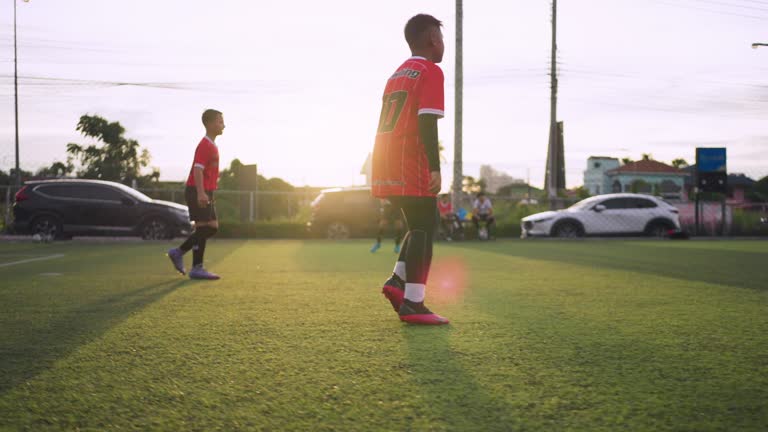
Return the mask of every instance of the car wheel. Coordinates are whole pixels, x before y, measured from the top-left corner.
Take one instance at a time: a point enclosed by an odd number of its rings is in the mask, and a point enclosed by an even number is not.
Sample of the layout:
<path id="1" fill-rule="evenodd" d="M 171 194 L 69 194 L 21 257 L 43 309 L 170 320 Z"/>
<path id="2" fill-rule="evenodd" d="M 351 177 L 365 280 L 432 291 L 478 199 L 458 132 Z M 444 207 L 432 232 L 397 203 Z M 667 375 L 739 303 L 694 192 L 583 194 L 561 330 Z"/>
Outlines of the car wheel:
<path id="1" fill-rule="evenodd" d="M 326 230 L 328 240 L 329 239 L 339 240 L 348 239 L 350 236 L 350 231 L 349 227 L 345 224 L 340 222 L 334 222 L 329 224 Z"/>
<path id="2" fill-rule="evenodd" d="M 142 240 L 162 240 L 169 239 L 171 236 L 169 226 L 165 220 L 158 218 L 151 218 L 142 225 L 140 232 Z"/>
<path id="3" fill-rule="evenodd" d="M 583 237 L 584 233 L 581 227 L 577 223 L 573 222 L 563 222 L 558 224 L 553 231 L 553 236 L 561 238 L 572 238 Z"/>
<path id="4" fill-rule="evenodd" d="M 647 227 L 645 231 L 646 235 L 650 237 L 662 238 L 668 236 L 668 231 L 672 228 L 668 224 L 661 222 L 654 222 Z"/>
<path id="5" fill-rule="evenodd" d="M 30 226 L 31 227 L 30 231 L 33 236 L 38 236 L 44 239 L 54 239 L 62 237 L 62 226 L 60 221 L 57 217 L 50 215 L 42 215 L 33 220 Z"/>

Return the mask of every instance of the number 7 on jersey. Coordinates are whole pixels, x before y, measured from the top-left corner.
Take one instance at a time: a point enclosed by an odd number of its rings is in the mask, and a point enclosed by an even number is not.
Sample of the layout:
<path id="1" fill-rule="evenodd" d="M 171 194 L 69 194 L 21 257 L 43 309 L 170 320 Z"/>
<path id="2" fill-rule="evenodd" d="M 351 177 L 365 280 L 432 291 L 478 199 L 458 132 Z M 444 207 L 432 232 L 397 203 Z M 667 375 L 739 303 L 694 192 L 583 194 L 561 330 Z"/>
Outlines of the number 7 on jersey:
<path id="1" fill-rule="evenodd" d="M 400 115 L 407 99 L 408 93 L 407 91 L 396 91 L 389 94 L 384 95 L 378 130 L 379 133 L 386 133 L 391 132 L 394 130 Z"/>

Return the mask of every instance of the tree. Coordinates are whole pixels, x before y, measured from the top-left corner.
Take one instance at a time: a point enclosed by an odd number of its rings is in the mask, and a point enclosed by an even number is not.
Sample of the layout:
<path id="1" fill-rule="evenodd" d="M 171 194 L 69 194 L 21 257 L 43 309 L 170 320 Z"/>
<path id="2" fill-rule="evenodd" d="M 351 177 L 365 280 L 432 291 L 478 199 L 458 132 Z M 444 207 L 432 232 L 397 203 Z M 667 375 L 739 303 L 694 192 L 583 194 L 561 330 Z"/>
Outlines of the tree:
<path id="1" fill-rule="evenodd" d="M 768 176 L 765 176 L 753 184 L 749 195 L 751 200 L 759 202 L 768 202 Z"/>
<path id="2" fill-rule="evenodd" d="M 293 216 L 298 208 L 298 196 L 294 194 L 295 187 L 281 179 L 276 177 L 268 179 L 260 175 L 257 175 L 258 192 L 267 192 L 257 196 L 258 202 L 258 210 L 259 218 L 269 220 L 276 218 L 287 217 Z M 245 165 L 238 159 L 233 159 L 229 167 L 221 171 L 219 179 L 219 188 L 225 190 L 240 190 L 240 168 Z"/>
<path id="3" fill-rule="evenodd" d="M 0 170 L 0 185 L 15 185 L 15 178 L 16 180 L 15 172 L 16 172 L 15 168 L 11 168 L 8 173 L 4 172 L 5 171 Z M 29 178 L 34 175 L 32 173 L 21 169 L 21 175 L 22 181 Z"/>
<path id="4" fill-rule="evenodd" d="M 575 188 L 574 191 L 579 199 L 582 200 L 590 197 L 591 195 L 588 189 L 583 186 L 578 186 L 580 187 Z"/>
<path id="5" fill-rule="evenodd" d="M 445 148 L 442 143 L 442 141 L 439 141 L 438 144 L 439 157 L 440 161 L 441 164 L 446 163 L 448 161 L 444 153 L 445 149 Z"/>
<path id="6" fill-rule="evenodd" d="M 135 179 L 141 186 L 159 180 L 160 171 L 155 167 L 150 175 L 142 175 L 140 170 L 148 166 L 151 158 L 147 149 L 140 149 L 140 144 L 135 140 L 123 137 L 125 130 L 119 122 L 110 122 L 99 116 L 82 115 L 79 120 L 76 130 L 86 137 L 96 139 L 104 145 L 99 146 L 95 145 L 85 146 L 74 143 L 67 144 L 67 153 L 73 158 L 79 158 L 81 168 L 77 173 L 79 177 L 114 181 L 130 185 Z"/>
<path id="7" fill-rule="evenodd" d="M 649 153 L 643 153 L 642 156 L 642 160 L 646 161 L 651 160 L 653 160 L 653 158 L 651 154 Z"/>
<path id="8" fill-rule="evenodd" d="M 235 158 L 230 164 L 230 167 L 223 170 L 220 173 L 218 184 L 220 189 L 227 190 L 239 190 L 239 177 L 240 167 L 244 165 L 239 159 Z"/>
<path id="9" fill-rule="evenodd" d="M 463 192 L 468 193 L 474 193 L 485 192 L 486 187 L 486 183 L 484 179 L 477 180 L 471 176 L 463 176 L 462 187 Z"/>
<path id="10" fill-rule="evenodd" d="M 690 166 L 689 165 L 685 159 L 681 158 L 677 158 L 677 159 L 672 160 L 671 164 L 676 168 L 680 169 L 683 168 Z"/>
<path id="11" fill-rule="evenodd" d="M 65 177 L 70 174 L 74 171 L 74 166 L 69 158 L 66 163 L 58 161 L 54 162 L 51 166 L 47 167 L 40 168 L 35 174 L 36 177 L 47 178 L 56 178 Z"/>
<path id="12" fill-rule="evenodd" d="M 621 159 L 622 164 L 625 165 L 632 163 L 634 161 L 631 158 L 627 157 Z"/>

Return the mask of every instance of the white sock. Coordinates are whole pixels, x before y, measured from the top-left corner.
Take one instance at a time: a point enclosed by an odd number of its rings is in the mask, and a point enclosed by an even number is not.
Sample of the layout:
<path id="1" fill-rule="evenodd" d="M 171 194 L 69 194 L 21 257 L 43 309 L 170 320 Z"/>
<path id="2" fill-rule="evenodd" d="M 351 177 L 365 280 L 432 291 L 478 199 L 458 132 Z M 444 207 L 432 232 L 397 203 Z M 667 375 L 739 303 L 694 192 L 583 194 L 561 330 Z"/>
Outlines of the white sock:
<path id="1" fill-rule="evenodd" d="M 425 284 L 410 283 L 406 283 L 405 290 L 405 299 L 416 303 L 423 302 L 425 297 Z"/>
<path id="2" fill-rule="evenodd" d="M 395 265 L 393 272 L 395 274 L 399 277 L 404 281 L 406 280 L 406 265 L 404 261 L 397 261 Z"/>

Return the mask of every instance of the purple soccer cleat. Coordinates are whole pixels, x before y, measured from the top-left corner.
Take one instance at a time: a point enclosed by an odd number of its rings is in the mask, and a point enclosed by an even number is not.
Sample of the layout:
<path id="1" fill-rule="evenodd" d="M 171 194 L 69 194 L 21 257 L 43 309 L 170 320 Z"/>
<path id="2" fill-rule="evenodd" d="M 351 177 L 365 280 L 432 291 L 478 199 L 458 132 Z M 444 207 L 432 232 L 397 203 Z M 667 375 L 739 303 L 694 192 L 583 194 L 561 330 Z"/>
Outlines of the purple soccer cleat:
<path id="1" fill-rule="evenodd" d="M 221 277 L 213 273 L 209 272 L 202 267 L 202 265 L 193 267 L 189 274 L 190 279 L 209 280 L 217 280 Z"/>
<path id="2" fill-rule="evenodd" d="M 177 248 L 173 248 L 167 251 L 167 255 L 171 261 L 174 267 L 177 271 L 183 275 L 187 274 L 184 267 L 183 258 L 183 252 Z"/>

